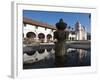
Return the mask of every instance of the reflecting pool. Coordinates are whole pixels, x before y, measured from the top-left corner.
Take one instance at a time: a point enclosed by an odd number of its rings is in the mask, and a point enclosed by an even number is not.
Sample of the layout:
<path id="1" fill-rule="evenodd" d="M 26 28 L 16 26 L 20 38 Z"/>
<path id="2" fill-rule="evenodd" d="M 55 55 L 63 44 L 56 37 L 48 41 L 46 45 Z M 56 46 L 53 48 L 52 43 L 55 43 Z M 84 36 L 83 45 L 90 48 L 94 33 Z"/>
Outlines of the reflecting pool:
<path id="1" fill-rule="evenodd" d="M 65 58 L 66 56 L 64 67 L 74 67 L 87 66 L 91 66 L 91 50 L 90 49 L 82 50 L 84 49 L 79 49 L 69 48 L 66 53 Z M 57 66 L 55 64 L 55 57 L 54 52 L 56 51 L 52 50 L 50 51 L 48 51 L 40 55 L 40 56 L 42 56 L 38 58 L 41 58 L 44 54 L 48 55 L 47 56 L 40 60 L 39 61 L 37 57 L 35 60 L 35 62 L 29 63 L 24 63 L 23 65 L 23 69 L 34 69 L 38 68 L 36 69 L 43 68 L 57 68 Z M 35 56 L 38 56 L 39 54 L 38 53 L 36 54 L 35 52 L 34 56 L 33 58 L 32 56 L 32 59 L 36 57 Z"/>

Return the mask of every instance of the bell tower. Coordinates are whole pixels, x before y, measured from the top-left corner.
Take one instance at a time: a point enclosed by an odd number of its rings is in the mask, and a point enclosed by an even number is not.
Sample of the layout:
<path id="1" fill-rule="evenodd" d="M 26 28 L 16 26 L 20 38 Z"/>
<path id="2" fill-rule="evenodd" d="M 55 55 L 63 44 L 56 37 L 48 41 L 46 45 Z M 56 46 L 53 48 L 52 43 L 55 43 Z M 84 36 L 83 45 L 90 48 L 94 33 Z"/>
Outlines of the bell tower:
<path id="1" fill-rule="evenodd" d="M 77 21 L 75 25 L 76 38 L 76 40 L 82 40 L 82 27 L 79 21 Z"/>

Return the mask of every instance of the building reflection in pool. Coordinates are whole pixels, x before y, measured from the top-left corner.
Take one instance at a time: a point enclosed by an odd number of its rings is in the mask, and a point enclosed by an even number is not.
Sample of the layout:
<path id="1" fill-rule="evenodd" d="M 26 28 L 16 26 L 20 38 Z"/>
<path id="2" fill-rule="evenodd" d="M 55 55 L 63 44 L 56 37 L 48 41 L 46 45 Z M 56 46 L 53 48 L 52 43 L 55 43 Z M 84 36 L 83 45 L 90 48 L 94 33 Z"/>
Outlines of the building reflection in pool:
<path id="1" fill-rule="evenodd" d="M 77 51 L 79 54 L 79 60 L 81 63 L 84 59 L 84 57 L 85 59 L 87 55 L 87 51 L 81 49 L 77 49 Z"/>
<path id="2" fill-rule="evenodd" d="M 24 60 L 23 69 L 34 69 L 38 68 L 36 69 L 41 68 L 53 68 L 57 67 L 55 64 L 55 54 L 53 53 L 55 53 L 54 49 L 47 51 L 46 49 L 45 52 L 41 54 L 39 54 L 36 50 L 36 52 L 33 56 L 29 56 L 26 54 L 24 54 Z M 91 66 L 91 54 L 89 53 L 91 53 L 90 49 L 85 50 L 81 49 L 77 49 L 69 48 L 67 51 L 65 56 L 66 58 L 65 62 L 64 67 L 73 67 L 77 66 L 75 67 L 82 66 Z M 25 61 L 25 57 L 26 59 L 28 61 Z M 45 57 L 42 56 L 46 55 L 45 56 Z M 30 60 L 28 60 L 29 57 Z M 41 60 L 38 59 L 41 58 Z"/>

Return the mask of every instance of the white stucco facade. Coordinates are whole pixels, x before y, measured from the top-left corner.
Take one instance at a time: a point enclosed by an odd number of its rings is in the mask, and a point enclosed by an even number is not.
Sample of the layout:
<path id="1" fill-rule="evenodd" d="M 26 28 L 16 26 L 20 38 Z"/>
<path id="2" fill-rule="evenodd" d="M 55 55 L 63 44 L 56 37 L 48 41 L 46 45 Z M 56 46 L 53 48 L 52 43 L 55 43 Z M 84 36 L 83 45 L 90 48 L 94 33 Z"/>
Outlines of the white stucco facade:
<path id="1" fill-rule="evenodd" d="M 47 36 L 49 33 L 52 37 L 49 39 L 53 41 L 53 33 L 55 30 L 56 29 L 51 29 L 47 27 L 39 26 L 34 25 L 30 24 L 26 24 L 22 26 L 25 26 L 23 28 L 23 32 L 24 36 L 22 37 L 26 38 L 28 36 L 26 36 L 28 32 L 32 32 L 35 33 L 36 37 L 34 39 L 38 41 L 39 40 L 39 36 L 37 36 L 41 33 L 43 33 L 45 37 L 44 40 L 44 42 L 47 42 Z M 81 22 L 76 22 L 75 26 L 72 31 L 71 29 L 69 32 L 68 40 L 87 40 L 87 35 L 86 28 L 79 23 Z"/>
<path id="2" fill-rule="evenodd" d="M 53 34 L 54 30 L 48 28 L 44 28 L 40 26 L 30 25 L 31 24 L 28 24 L 24 25 L 23 34 L 24 32 L 24 38 L 26 38 L 26 34 L 29 32 L 32 32 L 36 34 L 36 35 L 35 39 L 38 40 L 39 40 L 38 35 L 39 33 L 43 33 L 45 36 L 45 41 L 44 42 L 48 41 L 47 40 L 47 36 L 49 33 L 52 37 L 51 40 L 53 40 Z"/>
<path id="3" fill-rule="evenodd" d="M 81 22 L 77 22 L 75 25 L 76 38 L 76 40 L 87 40 L 87 35 L 86 28 L 79 23 Z"/>

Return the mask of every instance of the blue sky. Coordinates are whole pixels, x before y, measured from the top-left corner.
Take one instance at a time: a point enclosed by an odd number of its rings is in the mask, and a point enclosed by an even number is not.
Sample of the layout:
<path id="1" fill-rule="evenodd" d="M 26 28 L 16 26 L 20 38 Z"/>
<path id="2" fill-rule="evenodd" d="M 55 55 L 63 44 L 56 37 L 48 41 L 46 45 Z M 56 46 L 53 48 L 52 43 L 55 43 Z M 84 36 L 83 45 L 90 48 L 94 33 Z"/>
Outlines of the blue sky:
<path id="1" fill-rule="evenodd" d="M 69 25 L 67 26 L 70 26 L 74 28 L 75 27 L 75 23 L 78 21 L 80 21 L 81 24 L 86 27 L 88 33 L 89 32 L 90 33 L 91 32 L 90 21 L 89 17 L 89 13 L 82 13 L 68 12 L 57 12 L 45 11 L 41 11 L 27 10 L 23 10 L 23 15 L 24 17 L 39 21 L 44 22 L 49 24 L 54 25 L 58 22 L 61 17 L 64 21 L 65 22 Z"/>

